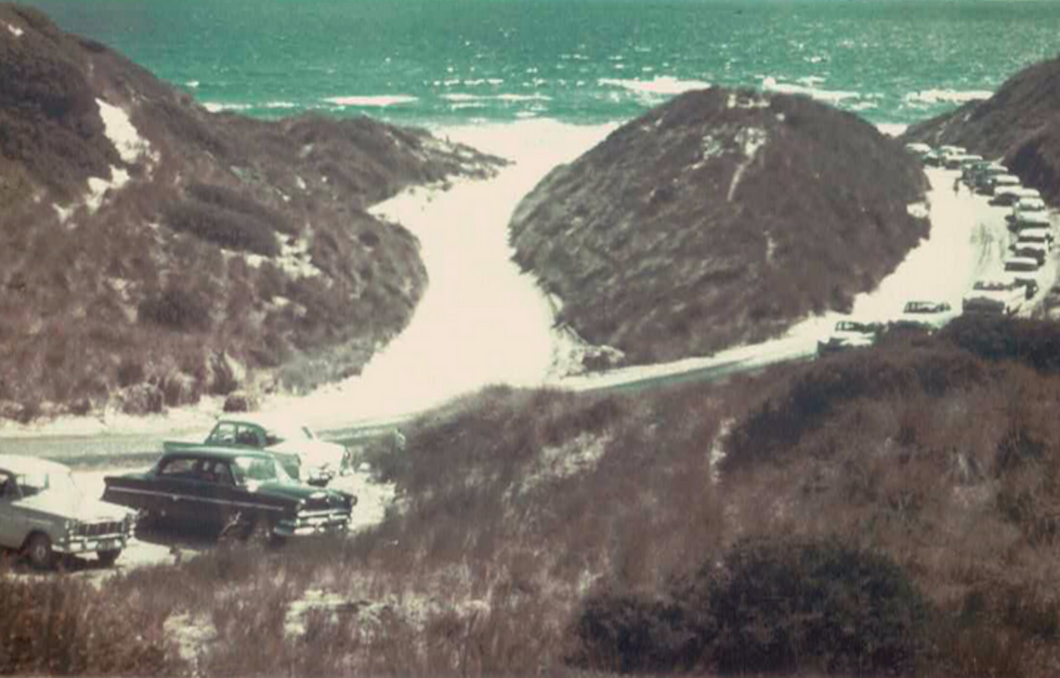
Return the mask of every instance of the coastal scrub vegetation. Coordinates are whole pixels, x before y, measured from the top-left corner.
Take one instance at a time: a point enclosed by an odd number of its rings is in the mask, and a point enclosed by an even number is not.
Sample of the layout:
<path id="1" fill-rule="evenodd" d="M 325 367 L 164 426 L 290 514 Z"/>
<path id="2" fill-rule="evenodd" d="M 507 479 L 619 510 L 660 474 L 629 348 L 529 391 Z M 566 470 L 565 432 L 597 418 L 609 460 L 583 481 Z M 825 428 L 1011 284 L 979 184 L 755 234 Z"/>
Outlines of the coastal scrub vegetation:
<path id="1" fill-rule="evenodd" d="M 397 497 L 383 521 L 347 540 L 293 541 L 280 551 L 223 547 L 178 565 L 141 568 L 109 577 L 98 592 L 84 591 L 76 609 L 140 609 L 142 629 L 164 629 L 164 643 L 148 633 L 136 641 L 144 657 L 163 658 L 167 672 L 269 676 L 279 667 L 297 675 L 547 675 L 654 674 L 838 676 L 895 675 L 935 678 L 1052 677 L 1060 665 L 1060 423 L 1054 415 L 1060 395 L 1060 375 L 1037 357 L 1058 330 L 1052 322 L 972 320 L 934 335 L 892 335 L 873 348 L 732 378 L 725 384 L 681 384 L 623 394 L 585 394 L 492 387 L 444 407 L 405 427 L 406 447 L 367 447 L 362 456 L 380 482 L 394 483 Z M 22 639 L 51 629 L 40 615 L 23 618 Z M 966 345 L 972 336 L 991 339 L 978 348 Z M 102 626 L 93 642 L 110 637 Z"/>
<path id="2" fill-rule="evenodd" d="M 204 393 L 228 392 L 232 375 L 239 375 L 239 387 L 256 392 L 301 391 L 353 374 L 407 324 L 427 282 L 417 238 L 399 225 L 383 223 L 365 210 L 413 184 L 434 183 L 458 174 L 486 176 L 502 161 L 434 138 L 424 130 L 400 128 L 365 118 L 339 120 L 316 115 L 270 121 L 213 113 L 102 44 L 64 33 L 37 9 L 2 3 L 0 24 L 14 26 L 0 42 L 0 311 L 0 417 L 25 421 L 63 414 L 87 414 L 116 409 L 139 414 L 195 402 Z M 125 140 L 121 154 L 107 134 L 102 113 L 126 116 L 137 137 Z M 125 362 L 137 362 L 142 380 L 131 381 Z"/>
<path id="3" fill-rule="evenodd" d="M 780 335 L 797 319 L 827 310 L 849 311 L 855 295 L 871 289 L 901 262 L 906 252 L 928 233 L 927 221 L 910 215 L 909 205 L 923 200 L 927 185 L 922 168 L 900 145 L 863 120 L 806 98 L 717 87 L 681 95 L 628 123 L 577 160 L 550 173 L 517 207 L 510 225 L 515 260 L 565 302 L 559 316 L 590 343 L 618 347 L 632 364 L 645 364 L 699 355 Z"/>

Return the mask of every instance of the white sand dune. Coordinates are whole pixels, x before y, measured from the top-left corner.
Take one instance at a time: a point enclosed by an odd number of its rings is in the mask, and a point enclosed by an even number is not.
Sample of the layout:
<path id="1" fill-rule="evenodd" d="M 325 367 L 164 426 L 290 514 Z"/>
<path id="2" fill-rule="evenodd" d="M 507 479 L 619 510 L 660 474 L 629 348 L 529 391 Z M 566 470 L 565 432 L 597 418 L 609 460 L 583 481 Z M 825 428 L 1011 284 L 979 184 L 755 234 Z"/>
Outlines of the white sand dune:
<path id="1" fill-rule="evenodd" d="M 574 378 L 564 377 L 562 335 L 554 330 L 554 310 L 532 277 L 522 274 L 511 260 L 506 226 L 518 201 L 557 164 L 571 161 L 603 139 L 615 126 L 580 127 L 540 120 L 501 125 L 438 129 L 435 133 L 515 161 L 490 180 L 460 180 L 446 191 L 439 187 L 413 189 L 375 207 L 375 213 L 405 226 L 418 237 L 431 282 L 408 328 L 368 364 L 361 375 L 302 396 L 277 396 L 265 401 L 263 409 L 300 419 L 321 430 L 410 415 L 491 383 L 531 386 L 545 384 L 577 391 L 732 363 L 759 365 L 812 354 L 816 345 L 842 317 L 885 321 L 897 317 L 906 301 L 914 299 L 945 300 L 959 310 L 961 298 L 977 278 L 1000 270 L 1009 236 L 1004 224 L 1005 209 L 989 207 L 983 197 L 953 191 L 954 171 L 928 170 L 932 185 L 928 198 L 932 227 L 929 235 L 877 289 L 857 297 L 851 316 L 831 313 L 805 319 L 780 340 L 734 348 L 711 356 Z M 102 420 L 68 419 L 28 427 L 7 423 L 0 427 L 0 436 L 122 433 L 206 430 L 221 404 L 217 399 L 163 416 L 139 419 L 112 414 Z M 1041 276 L 1048 277 L 1056 265 L 1049 265 Z"/>

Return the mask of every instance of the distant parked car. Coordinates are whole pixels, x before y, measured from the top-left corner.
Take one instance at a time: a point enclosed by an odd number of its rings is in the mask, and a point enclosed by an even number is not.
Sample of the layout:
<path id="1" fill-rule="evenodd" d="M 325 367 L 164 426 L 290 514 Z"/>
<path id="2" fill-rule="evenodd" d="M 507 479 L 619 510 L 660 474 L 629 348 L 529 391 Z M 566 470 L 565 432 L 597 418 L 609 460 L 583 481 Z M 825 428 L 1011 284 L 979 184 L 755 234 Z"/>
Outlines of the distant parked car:
<path id="1" fill-rule="evenodd" d="M 1019 230 L 1017 244 L 1025 242 L 1030 243 L 1038 243 L 1046 246 L 1047 250 L 1051 251 L 1053 244 L 1053 235 L 1051 229 L 1047 228 L 1024 228 Z"/>
<path id="2" fill-rule="evenodd" d="M 910 301 L 905 304 L 902 314 L 893 324 L 898 328 L 918 328 L 933 331 L 938 330 L 954 317 L 955 313 L 950 304 L 946 302 L 934 301 Z"/>
<path id="3" fill-rule="evenodd" d="M 976 166 L 968 174 L 966 180 L 969 184 L 977 193 L 984 194 L 992 194 L 993 190 L 993 179 L 1000 175 L 1005 175 L 1010 173 L 1007 167 L 995 161 Z"/>
<path id="4" fill-rule="evenodd" d="M 1022 307 L 1025 300 L 1033 296 L 1029 287 L 1014 280 L 1002 280 L 993 279 L 976 281 L 972 290 L 962 299 L 962 312 L 967 313 L 978 313 L 1011 315 L 1017 313 Z"/>
<path id="5" fill-rule="evenodd" d="M 1033 259 L 1036 263 L 1038 267 L 1042 266 L 1046 260 L 1048 255 L 1048 245 L 1044 243 L 1025 241 L 1021 239 L 1010 245 L 1010 250 L 1014 258 L 1021 259 Z"/>
<path id="6" fill-rule="evenodd" d="M 872 322 L 861 322 L 848 320 L 838 321 L 828 339 L 818 342 L 817 352 L 820 356 L 852 349 L 865 347 L 873 345 L 883 329 L 883 324 Z"/>
<path id="7" fill-rule="evenodd" d="M 984 160 L 981 155 L 964 153 L 966 154 L 957 154 L 948 156 L 944 163 L 944 167 L 948 169 L 959 169 Z"/>
<path id="8" fill-rule="evenodd" d="M 153 468 L 145 472 L 105 477 L 104 499 L 138 510 L 148 522 L 168 521 L 184 527 L 209 526 L 225 533 L 233 532 L 246 536 L 256 535 L 268 539 L 346 531 L 357 497 L 350 493 L 329 489 L 309 487 L 290 478 L 274 455 L 263 451 L 200 447 L 165 452 Z"/>
<path id="9" fill-rule="evenodd" d="M 1019 199 L 1012 209 L 1011 213 L 1005 217 L 1008 222 L 1014 222 L 1019 220 L 1020 216 L 1035 213 L 1047 213 L 1047 206 L 1043 200 L 1039 197 L 1028 197 Z"/>
<path id="10" fill-rule="evenodd" d="M 931 146 L 925 143 L 913 142 L 915 143 L 907 143 L 905 146 L 906 150 L 912 154 L 922 159 L 932 152 Z"/>
<path id="11" fill-rule="evenodd" d="M 990 180 L 990 188 L 987 192 L 991 195 L 990 202 L 994 206 L 1001 206 L 1008 207 L 1020 201 L 1021 193 L 1018 189 L 1022 189 L 1020 182 L 1020 177 L 1010 174 L 1001 174 L 994 177 Z"/>
<path id="12" fill-rule="evenodd" d="M 0 547 L 17 550 L 38 570 L 53 567 L 60 556 L 94 554 L 102 564 L 109 566 L 114 563 L 128 543 L 134 524 L 134 514 L 123 508 L 86 497 L 77 485 L 69 468 L 62 464 L 37 458 L 14 455 L 0 455 Z"/>
<path id="13" fill-rule="evenodd" d="M 1030 212 L 1026 213 L 1021 213 L 1015 221 L 1011 224 L 1010 229 L 1021 234 L 1026 230 L 1033 229 L 1043 229 L 1051 233 L 1052 229 L 1052 224 L 1051 219 L 1047 212 Z"/>
<path id="14" fill-rule="evenodd" d="M 195 448 L 201 446 L 264 450 L 278 456 L 289 476 L 312 485 L 324 486 L 338 474 L 349 468 L 351 451 L 341 445 L 320 440 L 309 427 L 284 418 L 250 414 L 224 416 L 220 418 L 203 443 L 176 441 L 166 441 L 163 445 L 165 450 L 170 451 Z"/>

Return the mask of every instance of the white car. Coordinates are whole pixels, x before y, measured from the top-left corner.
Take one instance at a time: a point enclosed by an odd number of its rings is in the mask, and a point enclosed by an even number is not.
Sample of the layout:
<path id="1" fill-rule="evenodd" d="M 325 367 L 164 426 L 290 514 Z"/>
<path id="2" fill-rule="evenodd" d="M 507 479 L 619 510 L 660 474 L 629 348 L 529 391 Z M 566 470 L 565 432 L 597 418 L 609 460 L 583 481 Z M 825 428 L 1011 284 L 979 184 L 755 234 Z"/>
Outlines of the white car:
<path id="1" fill-rule="evenodd" d="M 1049 246 L 1045 243 L 1026 241 L 1021 239 L 1010 245 L 1010 250 L 1015 258 L 1029 258 L 1035 260 L 1039 267 L 1043 265 L 1048 256 Z"/>
<path id="2" fill-rule="evenodd" d="M 60 556 L 95 554 L 100 562 L 109 566 L 115 562 L 131 537 L 135 520 L 135 513 L 119 506 L 86 497 L 77 485 L 69 468 L 62 464 L 38 458 L 18 455 L 0 455 L 0 547 L 18 551 L 37 569 L 51 568 Z"/>
<path id="3" fill-rule="evenodd" d="M 947 156 L 944 162 L 944 167 L 948 169 L 959 169 L 984 160 L 980 154 L 958 154 Z"/>
<path id="4" fill-rule="evenodd" d="M 1053 241 L 1053 235 L 1051 229 L 1047 228 L 1029 228 L 1024 228 L 1019 231 L 1017 244 L 1025 242 L 1030 243 L 1037 243 L 1045 245 L 1048 251 L 1052 249 Z"/>
<path id="5" fill-rule="evenodd" d="M 993 279 L 977 281 L 970 292 L 962 299 L 962 312 L 967 313 L 996 313 L 1010 315 L 1017 313 L 1022 307 L 1024 302 L 1028 297 L 1028 287 L 1014 280 L 1004 280 Z"/>
<path id="6" fill-rule="evenodd" d="M 817 352 L 819 356 L 873 345 L 883 328 L 880 323 L 844 320 L 838 322 L 828 339 L 818 342 Z"/>
<path id="7" fill-rule="evenodd" d="M 1021 198 L 1014 204 L 1010 213 L 1005 218 L 1010 223 L 1015 223 L 1022 215 L 1029 214 L 1047 213 L 1047 207 L 1044 201 L 1039 197 L 1028 197 Z"/>
<path id="8" fill-rule="evenodd" d="M 898 327 L 913 327 L 926 329 L 930 331 L 938 330 L 955 317 L 956 313 L 949 303 L 937 301 L 910 301 L 905 304 L 902 313 L 894 324 Z"/>
<path id="9" fill-rule="evenodd" d="M 1019 233 L 1029 229 L 1044 229 L 1051 232 L 1052 222 L 1048 212 L 1030 212 L 1028 213 L 1021 213 L 1012 225 L 1011 229 Z"/>
<path id="10" fill-rule="evenodd" d="M 206 446 L 211 447 L 232 447 L 264 450 L 271 453 L 280 460 L 288 474 L 304 483 L 324 486 L 335 476 L 348 470 L 350 462 L 350 450 L 339 444 L 320 440 L 308 426 L 283 417 L 244 413 L 222 416 L 203 442 L 166 441 L 163 446 L 166 451 L 172 451 Z"/>
<path id="11" fill-rule="evenodd" d="M 916 142 L 912 143 L 907 143 L 905 146 L 906 150 L 922 159 L 932 152 L 931 146 L 925 143 Z"/>

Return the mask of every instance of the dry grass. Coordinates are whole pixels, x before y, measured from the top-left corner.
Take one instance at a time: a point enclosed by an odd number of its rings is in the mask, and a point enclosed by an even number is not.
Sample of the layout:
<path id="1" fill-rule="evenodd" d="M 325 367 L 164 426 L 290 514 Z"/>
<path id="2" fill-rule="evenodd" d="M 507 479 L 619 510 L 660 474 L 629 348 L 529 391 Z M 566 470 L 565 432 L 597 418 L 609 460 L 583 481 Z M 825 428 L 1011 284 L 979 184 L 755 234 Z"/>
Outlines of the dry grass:
<path id="1" fill-rule="evenodd" d="M 294 542 L 281 551 L 219 550 L 179 566 L 148 568 L 117 576 L 98 594 L 82 591 L 77 610 L 103 608 L 165 633 L 164 641 L 147 635 L 142 657 L 163 657 L 166 670 L 239 675 L 361 675 L 572 675 L 695 668 L 698 672 L 754 670 L 755 664 L 734 662 L 749 627 L 776 638 L 794 638 L 778 656 L 785 675 L 873 675 L 873 671 L 931 678 L 1047 678 L 1060 668 L 1060 446 L 1056 411 L 1060 378 L 997 355 L 987 361 L 954 346 L 952 337 L 897 339 L 877 349 L 779 369 L 717 385 L 685 385 L 615 397 L 492 388 L 437 411 L 408 428 L 406 449 L 367 453 L 380 477 L 397 484 L 399 498 L 382 524 L 350 540 Z M 855 625 L 819 627 L 821 613 L 805 585 L 798 605 L 776 598 L 802 616 L 730 614 L 722 604 L 744 561 L 782 578 L 820 544 L 838 544 L 838 558 L 862 563 L 860 572 L 881 572 L 924 601 L 926 620 L 913 654 L 891 664 L 848 649 L 878 637 L 891 608 L 857 577 L 831 578 L 816 564 L 808 576 Z M 593 608 L 615 642 L 638 648 L 624 664 L 606 645 L 587 646 L 579 625 Z M 48 637 L 38 610 L 22 637 Z M 764 560 L 738 556 L 748 543 L 767 545 Z M 1012 325 L 992 329 L 1004 338 L 1029 327 Z M 1049 326 L 1033 326 L 1033 333 L 1049 336 Z M 822 627 L 832 640 L 812 640 Z M 851 632 L 853 645 L 834 644 Z M 1033 365 L 1034 351 L 1019 354 Z"/>

